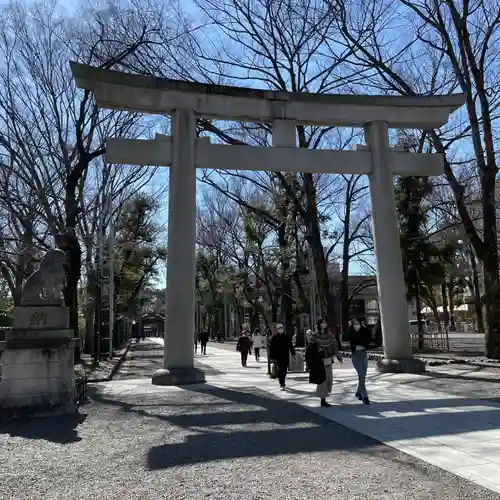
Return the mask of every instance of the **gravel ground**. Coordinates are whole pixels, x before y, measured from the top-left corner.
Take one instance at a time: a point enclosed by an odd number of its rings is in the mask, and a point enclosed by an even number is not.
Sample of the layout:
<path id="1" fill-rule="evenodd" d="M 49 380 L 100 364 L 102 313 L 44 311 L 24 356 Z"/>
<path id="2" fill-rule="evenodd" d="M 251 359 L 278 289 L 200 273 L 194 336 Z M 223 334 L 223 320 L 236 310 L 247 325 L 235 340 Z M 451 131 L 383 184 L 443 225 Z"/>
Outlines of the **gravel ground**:
<path id="1" fill-rule="evenodd" d="M 80 416 L 0 424 L 0 500 L 40 500 L 133 500 L 207 500 L 254 500 L 268 498 L 275 500 L 309 500 L 313 498 L 358 500 L 373 499 L 500 500 L 500 496 L 372 440 L 294 404 L 275 400 L 252 387 L 239 392 L 209 386 L 192 386 L 187 390 L 152 386 L 148 380 L 159 350 L 134 347 L 124 365 L 121 379 L 97 386 L 91 403 L 80 409 Z"/>

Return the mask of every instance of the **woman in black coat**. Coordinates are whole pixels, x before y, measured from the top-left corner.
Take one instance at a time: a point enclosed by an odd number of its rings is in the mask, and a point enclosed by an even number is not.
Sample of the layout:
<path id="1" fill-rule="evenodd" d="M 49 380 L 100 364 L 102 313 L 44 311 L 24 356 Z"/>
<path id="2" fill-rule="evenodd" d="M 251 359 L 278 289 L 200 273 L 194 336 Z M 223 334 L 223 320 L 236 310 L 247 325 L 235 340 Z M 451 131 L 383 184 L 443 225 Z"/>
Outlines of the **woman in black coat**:
<path id="1" fill-rule="evenodd" d="M 236 349 L 240 352 L 241 356 L 241 361 L 242 367 L 247 367 L 247 360 L 249 352 L 251 348 L 252 342 L 246 331 L 242 331 L 237 343 Z"/>
<path id="2" fill-rule="evenodd" d="M 309 373 L 309 382 L 319 386 L 325 382 L 327 378 L 324 362 L 325 352 L 319 343 L 314 340 L 308 343 L 305 354 L 305 359 Z M 326 400 L 326 398 L 321 398 L 321 407 L 329 407 L 330 405 Z"/>

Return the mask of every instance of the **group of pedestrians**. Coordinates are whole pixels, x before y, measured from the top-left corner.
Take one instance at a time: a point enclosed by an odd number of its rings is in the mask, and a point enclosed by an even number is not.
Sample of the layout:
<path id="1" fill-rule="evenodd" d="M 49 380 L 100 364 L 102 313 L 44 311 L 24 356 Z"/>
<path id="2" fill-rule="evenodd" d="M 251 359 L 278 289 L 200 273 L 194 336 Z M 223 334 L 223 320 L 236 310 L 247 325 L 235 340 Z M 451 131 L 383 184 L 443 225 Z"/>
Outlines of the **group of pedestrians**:
<path id="1" fill-rule="evenodd" d="M 309 382 L 317 385 L 316 394 L 320 399 L 320 405 L 327 408 L 331 405 L 325 400 L 331 393 L 333 385 L 333 373 L 332 368 L 334 356 L 342 363 L 342 358 L 338 350 L 337 340 L 327 329 L 326 321 L 320 317 L 317 324 L 316 331 L 310 336 L 306 351 L 306 361 L 309 372 Z M 368 365 L 367 351 L 375 346 L 370 330 L 357 318 L 353 318 L 349 324 L 348 335 L 352 356 L 352 362 L 358 377 L 358 383 L 354 396 L 368 406 L 370 402 L 366 387 L 366 377 Z"/>
<path id="2" fill-rule="evenodd" d="M 248 356 L 251 355 L 253 348 L 256 362 L 260 362 L 260 357 L 261 349 L 267 346 L 267 338 L 261 334 L 260 329 L 256 329 L 252 335 L 250 332 L 250 328 L 248 324 L 243 324 L 237 343 L 237 349 L 240 353 L 241 357 L 241 363 L 243 367 L 247 367 Z"/>
<path id="3" fill-rule="evenodd" d="M 320 398 L 320 405 L 325 408 L 330 406 L 327 400 L 332 391 L 333 385 L 333 366 L 335 357 L 341 365 L 343 361 L 339 350 L 337 338 L 328 330 L 327 321 L 323 318 L 319 318 L 314 332 L 308 332 L 305 359 L 309 375 L 309 382 L 317 385 L 315 395 Z M 241 362 L 243 367 L 247 366 L 248 356 L 254 348 L 256 362 L 260 361 L 260 349 L 266 345 L 267 349 L 268 364 L 274 365 L 279 384 L 282 391 L 286 390 L 286 379 L 291 355 L 294 359 L 296 354 L 291 337 L 285 333 L 283 325 L 278 323 L 273 333 L 270 329 L 266 336 L 261 335 L 260 330 L 256 329 L 252 335 L 248 324 L 243 325 L 236 349 L 241 353 Z M 366 386 L 366 377 L 368 365 L 367 351 L 374 346 L 371 331 L 357 318 L 353 318 L 349 324 L 348 337 L 352 354 L 352 362 L 358 377 L 358 383 L 355 396 L 366 405 L 370 404 Z"/>

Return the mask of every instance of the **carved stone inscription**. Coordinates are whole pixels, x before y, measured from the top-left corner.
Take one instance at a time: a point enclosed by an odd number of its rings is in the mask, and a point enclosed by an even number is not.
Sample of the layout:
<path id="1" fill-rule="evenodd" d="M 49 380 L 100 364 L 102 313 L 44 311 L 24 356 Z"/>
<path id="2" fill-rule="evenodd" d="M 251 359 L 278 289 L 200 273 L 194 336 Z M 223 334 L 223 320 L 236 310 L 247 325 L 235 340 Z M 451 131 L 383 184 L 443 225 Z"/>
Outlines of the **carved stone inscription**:
<path id="1" fill-rule="evenodd" d="M 36 331 L 52 329 L 65 329 L 69 328 L 69 312 L 67 308 L 58 306 L 21 306 L 14 309 L 14 329 L 32 329 Z"/>
<path id="2" fill-rule="evenodd" d="M 47 324 L 48 317 L 46 313 L 41 311 L 40 311 L 33 313 L 30 318 L 29 326 L 46 326 Z"/>

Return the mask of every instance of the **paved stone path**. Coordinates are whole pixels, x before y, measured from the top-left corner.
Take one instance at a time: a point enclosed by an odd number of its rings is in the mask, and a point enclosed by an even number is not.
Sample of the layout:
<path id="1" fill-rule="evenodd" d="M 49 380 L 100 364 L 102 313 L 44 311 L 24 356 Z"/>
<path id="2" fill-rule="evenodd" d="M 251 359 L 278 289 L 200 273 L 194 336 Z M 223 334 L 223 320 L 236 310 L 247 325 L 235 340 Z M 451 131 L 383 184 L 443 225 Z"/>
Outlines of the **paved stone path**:
<path id="1" fill-rule="evenodd" d="M 392 377 L 392 381 L 406 386 L 410 389 L 414 387 L 421 389 L 427 389 L 448 394 L 452 394 L 475 399 L 488 399 L 495 402 L 500 402 L 500 364 L 490 365 L 492 366 L 472 364 L 447 364 L 439 366 L 427 366 L 427 373 L 423 376 Z M 226 350 L 231 352 L 235 352 L 235 343 L 209 343 L 207 351 L 209 355 L 213 348 Z M 351 358 L 344 358 L 343 368 L 353 368 Z M 374 368 L 376 362 L 369 362 L 369 367 Z M 266 360 L 265 349 L 261 357 Z"/>
<path id="2" fill-rule="evenodd" d="M 302 374 L 291 375 L 290 390 L 284 394 L 278 391 L 275 383 L 259 373 L 259 369 L 252 371 L 243 369 L 239 364 L 238 357 L 228 351 L 215 348 L 207 352 L 212 353 L 211 364 L 221 367 L 228 374 L 226 383 L 256 385 L 280 398 L 290 400 L 320 413 L 326 417 L 428 462 L 487 487 L 500 493 L 500 406 L 497 401 L 499 369 L 470 366 L 449 366 L 431 367 L 426 375 L 381 375 L 376 373 L 373 367 L 369 369 L 368 380 L 371 398 L 374 404 L 368 408 L 358 403 L 353 397 L 356 385 L 356 373 L 346 362 L 341 369 L 334 369 L 335 384 L 331 401 L 336 406 L 326 410 L 317 408 L 317 399 L 310 394 L 313 389 L 307 382 L 307 377 Z"/>
<path id="3" fill-rule="evenodd" d="M 80 409 L 80 416 L 0 424 L 0 500 L 8 500 L 157 500 L 256 499 L 295 500 L 318 498 L 358 500 L 375 499 L 498 500 L 500 495 L 451 474 L 340 425 L 298 404 L 281 400 L 270 392 L 264 381 L 271 383 L 263 374 L 264 368 L 252 363 L 245 373 L 238 367 L 237 354 L 214 348 L 201 362 L 210 368 L 207 384 L 187 388 L 157 387 L 150 384 L 150 376 L 158 364 L 162 348 L 147 341 L 132 348 L 118 380 L 97 385 L 92 402 Z"/>

